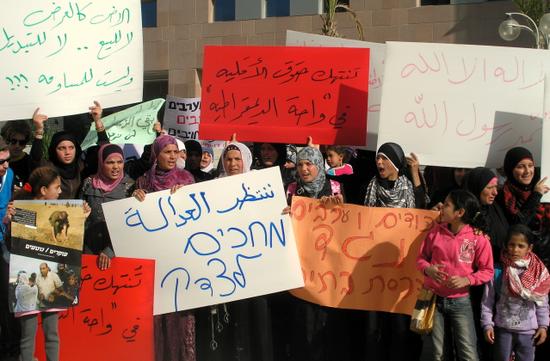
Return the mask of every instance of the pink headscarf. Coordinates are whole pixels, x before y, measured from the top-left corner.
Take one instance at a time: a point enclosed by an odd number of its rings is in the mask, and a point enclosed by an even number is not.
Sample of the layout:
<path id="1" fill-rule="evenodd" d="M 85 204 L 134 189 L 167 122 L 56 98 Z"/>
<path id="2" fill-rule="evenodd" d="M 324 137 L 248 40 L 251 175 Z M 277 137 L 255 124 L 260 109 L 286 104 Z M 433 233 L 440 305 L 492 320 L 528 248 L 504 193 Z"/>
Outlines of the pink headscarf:
<path id="1" fill-rule="evenodd" d="M 122 180 L 124 177 L 124 172 L 123 167 L 121 170 L 117 179 L 114 180 L 109 178 L 106 174 L 105 164 L 109 159 L 116 158 L 121 158 L 124 162 L 124 157 L 122 149 L 118 145 L 112 144 L 104 144 L 99 148 L 98 155 L 98 166 L 97 173 L 92 176 L 92 186 L 97 189 L 99 189 L 106 193 L 108 193 L 114 190 Z"/>
<path id="2" fill-rule="evenodd" d="M 176 185 L 185 185 L 194 183 L 194 178 L 192 174 L 185 170 L 175 167 L 168 171 L 162 170 L 157 168 L 158 160 L 158 156 L 165 147 L 171 144 L 178 146 L 175 138 L 169 135 L 161 135 L 155 139 L 152 147 L 151 158 L 152 167 L 146 174 L 138 179 L 138 188 L 151 192 L 159 191 L 169 189 Z"/>

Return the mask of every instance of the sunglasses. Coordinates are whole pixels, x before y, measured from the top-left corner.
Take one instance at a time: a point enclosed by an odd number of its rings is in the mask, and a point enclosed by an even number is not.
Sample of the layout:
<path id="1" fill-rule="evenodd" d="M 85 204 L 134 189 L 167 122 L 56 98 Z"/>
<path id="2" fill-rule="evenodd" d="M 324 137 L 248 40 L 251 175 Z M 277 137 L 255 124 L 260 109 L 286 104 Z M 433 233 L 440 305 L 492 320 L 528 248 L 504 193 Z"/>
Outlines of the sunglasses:
<path id="1" fill-rule="evenodd" d="M 20 140 L 16 139 L 11 139 L 8 141 L 10 145 L 14 145 L 19 144 L 21 146 L 25 146 L 27 144 L 27 140 L 23 139 Z"/>
<path id="2" fill-rule="evenodd" d="M 8 159 L 0 159 L 0 165 L 4 165 L 3 164 L 10 161 L 10 158 L 6 158 Z"/>

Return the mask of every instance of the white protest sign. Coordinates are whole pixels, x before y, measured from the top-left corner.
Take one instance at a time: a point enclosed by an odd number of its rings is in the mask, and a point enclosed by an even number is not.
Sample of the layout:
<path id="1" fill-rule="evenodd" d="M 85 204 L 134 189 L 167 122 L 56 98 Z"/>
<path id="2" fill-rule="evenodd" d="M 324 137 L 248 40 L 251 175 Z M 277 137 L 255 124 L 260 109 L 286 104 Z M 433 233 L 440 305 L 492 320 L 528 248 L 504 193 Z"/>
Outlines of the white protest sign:
<path id="1" fill-rule="evenodd" d="M 547 177 L 550 179 L 550 60 L 547 66 L 545 82 L 544 101 L 544 113 L 542 131 L 541 162 L 540 161 L 541 170 L 541 178 Z M 550 192 L 548 192 L 542 196 L 541 202 L 550 203 Z M 546 180 L 546 184 L 550 186 L 550 180 Z M 547 50 L 542 50 L 543 54 L 547 52 Z"/>
<path id="2" fill-rule="evenodd" d="M 303 279 L 289 215 L 280 214 L 286 205 L 285 195 L 278 166 L 267 169 L 186 186 L 171 195 L 169 190 L 147 194 L 144 203 L 132 198 L 102 204 L 114 248 L 117 256 L 137 258 L 151 258 L 156 260 L 154 314 L 162 314 L 242 299 L 304 286 Z"/>
<path id="3" fill-rule="evenodd" d="M 93 100 L 99 101 L 105 108 L 142 101 L 143 73 L 143 52 L 141 2 L 137 0 L 96 1 L 78 2 L 63 0 L 50 1 L 30 0 L 26 1 L 4 0 L 2 6 L 0 33 L 0 120 L 30 118 L 37 107 L 41 107 L 41 113 L 53 117 L 87 112 Z"/>
<path id="4" fill-rule="evenodd" d="M 378 145 L 387 142 L 398 142 L 407 153 L 414 152 L 419 156 L 421 164 L 443 166 L 472 168 L 478 166 L 501 167 L 507 149 L 521 145 L 531 150 L 536 159 L 540 159 L 541 135 L 541 121 L 545 75 L 545 61 L 539 50 L 499 47 L 447 44 L 388 42 L 387 46 Z"/>
<path id="5" fill-rule="evenodd" d="M 166 98 L 163 127 L 167 131 L 169 135 L 175 136 L 183 141 L 190 140 L 199 140 L 199 134 L 200 112 L 201 98 L 181 98 L 168 95 Z"/>
<path id="6" fill-rule="evenodd" d="M 367 133 L 367 140 L 366 149 L 376 150 L 379 121 L 385 57 L 386 44 L 339 38 L 293 31 L 287 29 L 286 36 L 286 46 L 308 46 L 333 47 L 370 48 L 370 53 L 368 100 L 369 106 L 368 110 Z"/>

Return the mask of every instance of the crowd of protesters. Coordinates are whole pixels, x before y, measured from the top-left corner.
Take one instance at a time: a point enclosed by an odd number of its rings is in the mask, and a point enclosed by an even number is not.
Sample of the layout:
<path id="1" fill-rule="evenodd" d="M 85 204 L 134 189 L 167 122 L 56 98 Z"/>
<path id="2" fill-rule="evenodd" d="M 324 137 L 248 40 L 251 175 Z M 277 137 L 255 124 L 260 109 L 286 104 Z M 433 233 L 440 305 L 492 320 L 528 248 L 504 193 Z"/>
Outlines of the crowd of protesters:
<path id="1" fill-rule="evenodd" d="M 14 199 L 83 199 L 89 207 L 84 236 L 84 252 L 98 256 L 97 268 L 107 269 L 115 255 L 101 207 L 102 203 L 133 197 L 143 202 L 148 193 L 169 189 L 172 193 L 187 185 L 270 167 L 279 167 L 290 206 L 293 195 L 317 199 L 331 208 L 346 203 L 375 207 L 433 209 L 441 213 L 440 223 L 430 231 L 423 244 L 416 264 L 425 276 L 425 283 L 437 296 L 432 344 L 434 360 L 540 360 L 550 360 L 550 348 L 545 340 L 549 322 L 548 295 L 550 288 L 550 205 L 541 203 L 542 196 L 549 191 L 545 177 L 541 179 L 531 151 L 520 146 L 510 149 L 497 170 L 480 167 L 474 169 L 425 167 L 414 153 L 407 155 L 397 143 L 383 143 L 376 152 L 333 145 L 319 146 L 310 138 L 300 145 L 265 143 L 245 144 L 237 141 L 238 133 L 226 144 L 216 165 L 213 149 L 191 139 L 184 143 L 165 133 L 159 123 L 154 125 L 158 136 L 151 145 L 146 146 L 141 158 L 127 161 L 121 146 L 111 143 L 101 119 L 103 110 L 96 101 L 88 111 L 97 133 L 97 145 L 83 152 L 79 147 L 84 135 L 65 131 L 57 132 L 44 144 L 48 117 L 36 109 L 31 121 L 9 121 L 1 129 L 0 152 L 1 286 L 0 323 L 0 354 L 20 355 L 21 361 L 32 361 L 37 315 L 9 311 L 7 295 L 10 246 L 10 221 L 15 211 L 10 202 Z M 283 292 L 239 301 L 154 317 L 156 361 L 234 360 L 251 361 L 274 361 L 419 360 L 425 339 L 409 330 L 410 317 L 402 314 L 330 308 L 310 303 Z M 63 347 L 57 334 L 57 309 L 42 311 L 47 339 L 46 351 L 49 361 L 58 360 L 59 347 Z M 32 289 L 37 277 L 19 276 L 16 287 Z M 55 288 L 64 290 L 61 280 Z"/>

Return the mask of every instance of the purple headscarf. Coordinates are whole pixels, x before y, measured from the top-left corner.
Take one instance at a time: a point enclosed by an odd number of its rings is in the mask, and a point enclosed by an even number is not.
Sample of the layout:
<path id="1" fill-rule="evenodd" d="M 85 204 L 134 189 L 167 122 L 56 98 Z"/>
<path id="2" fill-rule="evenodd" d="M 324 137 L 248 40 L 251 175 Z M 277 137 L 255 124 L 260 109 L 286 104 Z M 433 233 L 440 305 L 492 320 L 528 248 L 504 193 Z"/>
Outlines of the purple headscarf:
<path id="1" fill-rule="evenodd" d="M 177 185 L 185 185 L 194 183 L 194 177 L 188 171 L 174 167 L 169 170 L 162 170 L 158 168 L 158 156 L 166 146 L 173 144 L 177 147 L 177 143 L 175 138 L 169 135 L 161 135 L 155 139 L 152 147 L 151 158 L 152 167 L 146 174 L 138 179 L 137 184 L 138 188 L 151 192 L 159 191 L 169 189 Z"/>
<path id="2" fill-rule="evenodd" d="M 98 169 L 96 174 L 92 176 L 92 184 L 94 188 L 99 189 L 106 193 L 112 192 L 116 187 L 120 183 L 124 177 L 124 172 L 123 166 L 119 174 L 119 177 L 115 180 L 110 179 L 109 177 L 105 175 L 104 168 L 105 162 L 109 159 L 115 157 L 120 157 L 124 162 L 124 157 L 122 149 L 118 145 L 112 144 L 104 144 L 99 148 L 98 155 Z"/>

